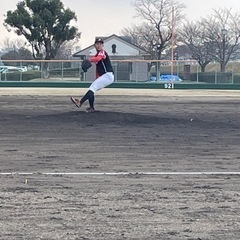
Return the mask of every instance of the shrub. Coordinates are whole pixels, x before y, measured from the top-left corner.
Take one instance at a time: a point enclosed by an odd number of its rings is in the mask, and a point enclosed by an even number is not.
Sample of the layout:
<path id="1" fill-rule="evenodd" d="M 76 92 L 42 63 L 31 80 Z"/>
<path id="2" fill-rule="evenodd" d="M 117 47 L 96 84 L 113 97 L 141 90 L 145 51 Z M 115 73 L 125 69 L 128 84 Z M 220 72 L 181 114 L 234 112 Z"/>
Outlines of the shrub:
<path id="1" fill-rule="evenodd" d="M 240 74 L 234 75 L 234 76 L 233 80 L 234 78 L 233 83 L 238 83 L 239 85 L 240 81 Z"/>
<path id="2" fill-rule="evenodd" d="M 36 71 L 32 70 L 33 71 L 19 72 L 13 72 L 5 73 L 1 73 L 1 80 L 3 81 L 7 80 L 5 81 L 18 81 L 22 80 L 23 81 L 27 81 L 32 80 L 37 78 L 41 78 L 41 73 L 40 71 Z"/>
<path id="3" fill-rule="evenodd" d="M 55 75 L 53 74 L 57 75 L 62 74 L 62 70 L 65 74 L 67 72 L 71 72 L 72 73 L 73 72 L 78 73 L 79 72 L 79 68 L 66 68 L 60 69 L 62 68 L 58 69 L 54 69 L 49 71 L 50 74 Z"/>
<path id="4" fill-rule="evenodd" d="M 217 83 L 231 83 L 232 81 L 232 73 L 230 72 L 216 72 L 218 73 L 212 72 L 203 72 L 199 73 L 198 74 L 198 81 L 200 82 L 211 83 L 215 83 L 217 80 Z M 197 73 L 192 73 L 190 76 L 190 80 L 193 81 L 197 81 Z"/>

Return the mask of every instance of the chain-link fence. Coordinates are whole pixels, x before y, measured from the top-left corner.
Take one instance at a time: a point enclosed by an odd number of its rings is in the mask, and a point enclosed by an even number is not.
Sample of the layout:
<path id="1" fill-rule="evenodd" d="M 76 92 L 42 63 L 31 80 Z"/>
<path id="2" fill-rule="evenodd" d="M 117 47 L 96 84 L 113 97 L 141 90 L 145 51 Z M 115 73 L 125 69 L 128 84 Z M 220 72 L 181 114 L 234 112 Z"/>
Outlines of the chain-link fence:
<path id="1" fill-rule="evenodd" d="M 205 67 L 204 71 L 196 61 L 162 61 L 140 60 L 114 60 L 112 63 L 116 82 L 172 82 L 184 84 L 185 83 L 219 84 L 240 84 L 240 62 L 230 62 L 226 65 L 225 72 L 220 71 L 219 63 L 210 63 Z M 96 76 L 96 67 L 94 66 L 85 73 L 82 72 L 80 60 L 67 60 L 63 61 L 59 60 L 45 61 L 36 61 L 32 60 L 26 61 L 22 61 L 4 60 L 4 65 L 0 67 L 0 81 L 41 81 L 60 82 L 65 81 L 72 82 L 81 81 L 90 82 L 94 80 Z"/>

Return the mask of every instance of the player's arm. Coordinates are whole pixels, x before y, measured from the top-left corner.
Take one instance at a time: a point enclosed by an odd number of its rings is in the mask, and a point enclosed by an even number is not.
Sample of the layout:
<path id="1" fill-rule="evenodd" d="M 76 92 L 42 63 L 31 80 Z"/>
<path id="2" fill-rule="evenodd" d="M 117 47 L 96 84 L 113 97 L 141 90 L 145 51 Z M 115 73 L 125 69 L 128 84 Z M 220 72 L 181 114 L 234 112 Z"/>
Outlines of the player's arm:
<path id="1" fill-rule="evenodd" d="M 97 63 L 102 60 L 106 58 L 106 54 L 105 54 L 104 50 L 100 51 L 98 54 L 98 55 L 90 58 L 88 59 L 92 62 Z"/>

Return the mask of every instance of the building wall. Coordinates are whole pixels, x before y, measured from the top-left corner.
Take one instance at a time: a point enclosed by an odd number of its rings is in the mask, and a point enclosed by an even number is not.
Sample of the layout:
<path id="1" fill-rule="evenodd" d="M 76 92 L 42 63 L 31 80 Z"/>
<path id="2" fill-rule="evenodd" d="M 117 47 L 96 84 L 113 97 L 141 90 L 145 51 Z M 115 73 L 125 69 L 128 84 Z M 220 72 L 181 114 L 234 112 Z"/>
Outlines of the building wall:
<path id="1" fill-rule="evenodd" d="M 128 45 L 128 44 L 125 43 L 113 38 L 114 39 L 109 39 L 104 45 L 105 52 L 106 51 L 109 55 L 110 56 L 115 56 L 113 55 L 120 56 L 135 56 L 140 55 L 140 53 L 138 49 Z M 96 55 L 96 51 L 94 47 L 91 48 L 89 48 L 81 52 L 81 55 L 92 56 Z M 112 45 L 115 44 L 116 46 L 116 54 L 113 54 L 112 51 Z"/>
<path id="2" fill-rule="evenodd" d="M 133 81 L 147 81 L 149 78 L 148 67 L 148 63 L 146 62 L 133 62 L 132 65 L 132 72 L 130 76 L 130 80 Z"/>

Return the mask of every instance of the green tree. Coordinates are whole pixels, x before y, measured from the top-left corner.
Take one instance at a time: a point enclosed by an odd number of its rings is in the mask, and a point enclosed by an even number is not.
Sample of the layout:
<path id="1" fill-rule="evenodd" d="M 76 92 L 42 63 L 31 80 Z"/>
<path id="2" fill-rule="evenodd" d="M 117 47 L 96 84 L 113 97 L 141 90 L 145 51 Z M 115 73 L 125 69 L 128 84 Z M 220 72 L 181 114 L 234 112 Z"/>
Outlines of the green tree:
<path id="1" fill-rule="evenodd" d="M 63 43 L 70 40 L 80 37 L 80 32 L 79 34 L 78 29 L 70 24 L 72 20 L 77 20 L 76 14 L 72 11 L 69 8 L 65 9 L 63 3 L 59 0 L 25 0 L 17 3 L 17 9 L 13 11 L 8 11 L 5 17 L 4 22 L 5 26 L 9 31 L 13 29 L 19 36 L 24 36 L 31 46 L 33 57 L 36 59 L 42 59 L 49 60 L 54 59 L 58 51 Z"/>

